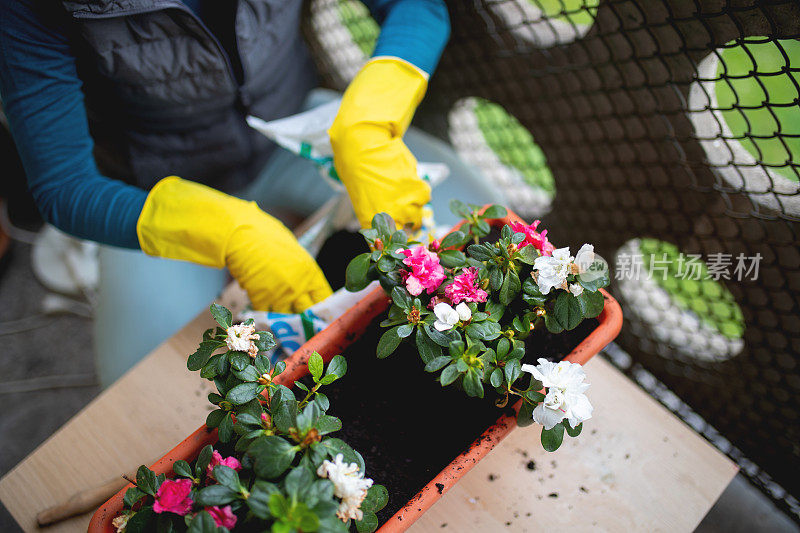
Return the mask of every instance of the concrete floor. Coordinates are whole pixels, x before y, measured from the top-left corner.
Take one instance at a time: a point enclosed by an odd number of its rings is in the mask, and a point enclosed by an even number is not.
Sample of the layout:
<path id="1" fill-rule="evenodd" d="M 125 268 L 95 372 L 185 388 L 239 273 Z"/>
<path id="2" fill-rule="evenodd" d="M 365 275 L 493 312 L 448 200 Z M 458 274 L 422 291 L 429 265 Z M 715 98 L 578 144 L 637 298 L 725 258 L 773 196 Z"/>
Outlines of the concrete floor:
<path id="1" fill-rule="evenodd" d="M 100 392 L 95 378 L 90 320 L 72 315 L 39 317 L 41 301 L 48 294 L 35 279 L 30 269 L 30 246 L 16 242 L 4 272 L 0 276 L 0 416 L 0 476 L 5 474 Z M 737 476 L 696 531 L 702 533 L 800 532 L 800 527 L 783 514 L 742 476 Z M 6 509 L 0 503 L 0 533 L 21 531 Z"/>

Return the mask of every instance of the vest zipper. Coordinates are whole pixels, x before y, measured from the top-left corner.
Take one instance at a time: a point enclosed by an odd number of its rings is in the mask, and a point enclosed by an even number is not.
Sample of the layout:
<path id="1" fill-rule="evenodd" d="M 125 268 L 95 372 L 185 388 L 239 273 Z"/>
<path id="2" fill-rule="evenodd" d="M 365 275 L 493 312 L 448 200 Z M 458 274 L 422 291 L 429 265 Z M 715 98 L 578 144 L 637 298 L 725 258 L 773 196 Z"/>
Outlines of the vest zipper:
<path id="1" fill-rule="evenodd" d="M 225 62 L 229 77 L 237 90 L 237 101 L 246 107 L 249 103 L 243 92 L 243 83 L 241 85 L 236 76 L 229 56 L 224 48 L 216 37 L 196 14 L 184 4 L 181 2 L 167 1 L 158 6 L 153 6 L 138 8 L 123 9 L 110 13 L 99 14 L 86 12 L 75 12 L 72 14 L 73 18 L 86 20 L 99 19 L 107 19 L 148 13 L 160 11 L 164 11 L 168 9 L 175 9 L 189 15 L 200 27 L 215 46 Z M 244 82 L 244 71 L 241 81 Z"/>

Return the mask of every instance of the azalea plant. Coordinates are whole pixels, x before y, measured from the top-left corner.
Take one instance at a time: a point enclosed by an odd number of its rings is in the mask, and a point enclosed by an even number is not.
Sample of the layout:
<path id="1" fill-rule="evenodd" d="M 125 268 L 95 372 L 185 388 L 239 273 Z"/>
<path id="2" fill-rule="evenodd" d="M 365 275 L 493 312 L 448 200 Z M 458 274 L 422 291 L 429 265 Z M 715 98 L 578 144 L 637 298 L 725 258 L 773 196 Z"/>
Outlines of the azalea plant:
<path id="1" fill-rule="evenodd" d="M 321 389 L 343 376 L 348 368 L 343 356 L 335 356 L 325 368 L 321 355 L 313 352 L 308 362 L 311 387 L 295 381 L 300 398 L 289 388 L 274 381 L 285 368 L 284 362 L 271 365 L 265 352 L 276 345 L 270 333 L 256 330 L 251 321 L 233 326 L 230 310 L 215 304 L 210 309 L 220 327 L 207 330 L 197 351 L 189 357 L 187 365 L 190 370 L 200 370 L 202 377 L 214 381 L 218 392 L 209 394 L 208 399 L 216 408 L 207 417 L 207 425 L 218 429 L 219 441 L 218 447 L 206 446 L 192 464 L 182 460 L 174 462 L 172 479 L 141 466 L 124 497 L 124 511 L 112 521 L 118 532 L 133 533 L 149 531 L 188 531 L 192 533 L 214 533 L 235 530 L 269 530 L 275 533 L 304 532 L 348 532 L 353 528 L 359 532 L 373 532 L 378 526 L 376 513 L 387 504 L 388 490 L 364 476 L 365 466 L 362 456 L 341 439 L 329 436 L 342 428 L 340 419 L 327 414 L 331 402 Z"/>
<path id="2" fill-rule="evenodd" d="M 470 396 L 483 398 L 490 390 L 498 406 L 505 407 L 513 397 L 523 401 L 516 420 L 521 427 L 536 422 L 543 426 L 541 441 L 545 449 L 552 452 L 562 444 L 565 433 L 574 437 L 581 432 L 583 422 L 591 417 L 592 407 L 584 393 L 588 386 L 582 366 L 568 362 L 551 362 L 541 357 L 533 365 L 535 346 L 526 347 L 526 341 L 537 329 L 559 334 L 575 328 L 585 319 L 599 316 L 605 301 L 599 289 L 609 284 L 607 269 L 599 268 L 592 245 L 584 244 L 573 257 L 568 248 L 555 248 L 538 220 L 529 225 L 522 223 L 506 224 L 493 236 L 490 221 L 507 217 L 507 209 L 494 205 L 484 209 L 455 200 L 450 209 L 465 220 L 460 229 L 428 244 L 410 240 L 385 212 L 374 216 L 372 227 L 361 231 L 371 250 L 352 259 L 346 271 L 346 287 L 352 291 L 360 290 L 376 279 L 393 301 L 382 326 L 388 328 L 377 343 L 377 356 L 382 359 L 393 353 L 403 341 L 413 342 L 427 372 L 435 373 L 442 386 L 457 386 Z"/>

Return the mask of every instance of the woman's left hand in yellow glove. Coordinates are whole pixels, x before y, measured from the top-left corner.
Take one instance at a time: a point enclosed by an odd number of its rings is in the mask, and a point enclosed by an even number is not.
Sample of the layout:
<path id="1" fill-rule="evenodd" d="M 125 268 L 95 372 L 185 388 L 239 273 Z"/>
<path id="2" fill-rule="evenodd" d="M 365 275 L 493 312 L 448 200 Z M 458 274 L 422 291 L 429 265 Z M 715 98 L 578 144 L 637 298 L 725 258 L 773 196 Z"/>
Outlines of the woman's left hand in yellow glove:
<path id="1" fill-rule="evenodd" d="M 172 176 L 163 179 L 150 191 L 137 224 L 137 232 L 142 250 L 149 255 L 187 261 L 218 268 L 227 266 L 233 276 L 247 292 L 254 309 L 288 313 L 299 312 L 328 297 L 332 291 L 324 275 L 315 261 L 281 222 L 264 212 L 253 202 L 248 202 L 225 194 L 203 185 Z"/>
<path id="2" fill-rule="evenodd" d="M 368 227 L 375 213 L 385 212 L 392 216 L 399 226 L 421 227 L 423 206 L 430 201 L 430 186 L 418 177 L 415 158 L 403 142 L 402 138 L 427 87 L 427 75 L 411 64 L 398 58 L 378 57 L 368 62 L 350 84 L 343 97 L 338 114 L 329 132 L 337 172 L 346 188 L 362 227 Z"/>

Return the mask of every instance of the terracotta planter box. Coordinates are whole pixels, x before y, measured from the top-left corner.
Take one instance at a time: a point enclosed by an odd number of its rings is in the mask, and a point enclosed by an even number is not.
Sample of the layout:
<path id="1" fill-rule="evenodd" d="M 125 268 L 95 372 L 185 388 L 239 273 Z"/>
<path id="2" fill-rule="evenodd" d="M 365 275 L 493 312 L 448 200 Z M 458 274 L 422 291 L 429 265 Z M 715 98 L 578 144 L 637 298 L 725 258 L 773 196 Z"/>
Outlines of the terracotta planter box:
<path id="1" fill-rule="evenodd" d="M 365 332 L 370 325 L 389 307 L 390 301 L 381 288 L 376 288 L 334 322 L 299 348 L 286 362 L 286 370 L 277 377 L 277 382 L 290 387 L 294 382 L 308 374 L 307 363 L 309 357 L 315 350 L 322 356 L 326 364 L 335 356 L 342 353 Z M 403 532 L 436 502 L 450 488 L 516 427 L 516 417 L 509 414 L 503 414 L 475 440 L 466 451 L 456 456 L 451 463 L 425 485 L 413 498 L 378 529 L 380 533 Z M 584 364 L 617 336 L 622 326 L 622 311 L 617 301 L 601 288 L 605 302 L 603 311 L 597 318 L 599 325 L 563 360 Z M 203 425 L 150 468 L 157 474 L 163 473 L 170 477 L 174 461 L 182 459 L 192 462 L 206 445 L 217 443 L 217 430 Z M 115 533 L 110 521 L 122 511 L 124 493 L 133 485 L 128 485 L 102 505 L 94 514 L 89 525 L 89 533 Z M 507 218 L 492 221 L 492 225 L 523 221 L 512 212 Z M 517 412 L 522 400 L 513 407 Z M 364 356 L 375 357 L 371 352 Z"/>

